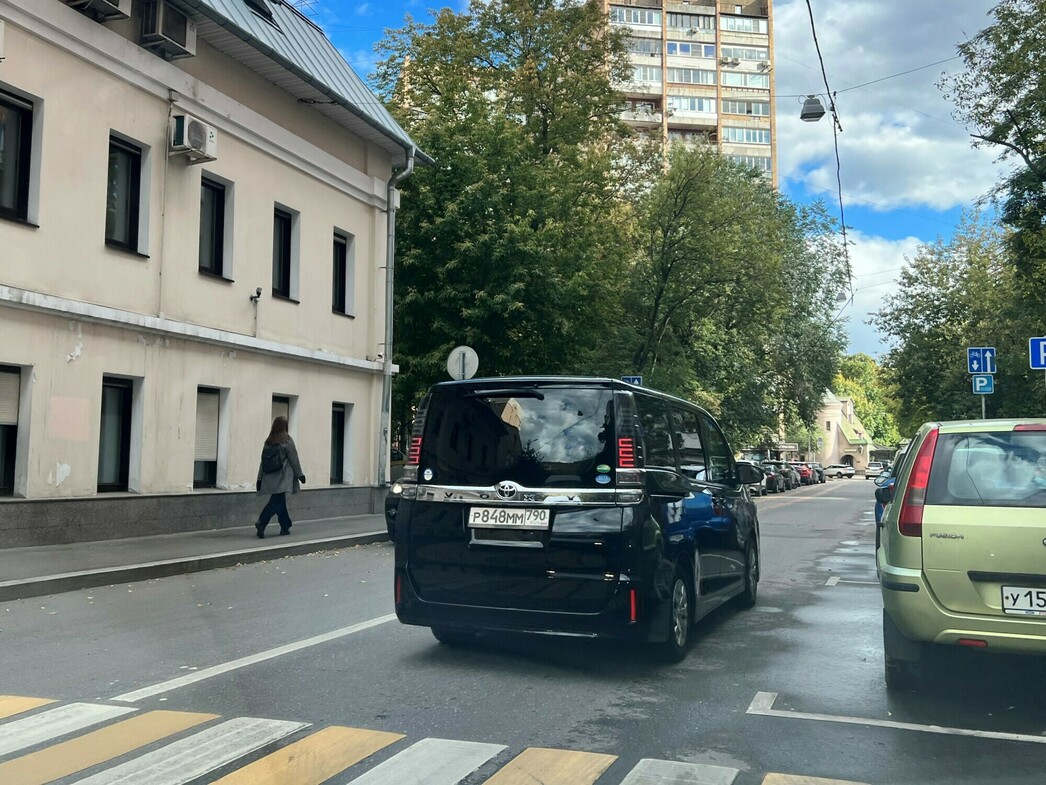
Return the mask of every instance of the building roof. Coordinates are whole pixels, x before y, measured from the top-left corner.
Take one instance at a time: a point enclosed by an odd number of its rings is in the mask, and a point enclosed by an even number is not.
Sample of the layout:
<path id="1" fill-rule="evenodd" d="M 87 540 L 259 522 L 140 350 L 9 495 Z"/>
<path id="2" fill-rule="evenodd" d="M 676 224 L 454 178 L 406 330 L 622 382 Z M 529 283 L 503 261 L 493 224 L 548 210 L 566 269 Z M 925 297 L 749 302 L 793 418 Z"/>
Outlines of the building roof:
<path id="1" fill-rule="evenodd" d="M 870 444 L 870 440 L 859 434 L 850 422 L 844 418 L 839 421 L 839 426 L 844 436 L 850 444 L 857 445 L 865 445 Z"/>
<path id="2" fill-rule="evenodd" d="M 416 145 L 346 61 L 317 25 L 282 0 L 178 0 L 182 4 L 193 11 L 199 37 L 341 125 L 405 160 L 407 150 L 416 149 Z M 421 162 L 431 163 L 431 158 L 417 150 Z"/>

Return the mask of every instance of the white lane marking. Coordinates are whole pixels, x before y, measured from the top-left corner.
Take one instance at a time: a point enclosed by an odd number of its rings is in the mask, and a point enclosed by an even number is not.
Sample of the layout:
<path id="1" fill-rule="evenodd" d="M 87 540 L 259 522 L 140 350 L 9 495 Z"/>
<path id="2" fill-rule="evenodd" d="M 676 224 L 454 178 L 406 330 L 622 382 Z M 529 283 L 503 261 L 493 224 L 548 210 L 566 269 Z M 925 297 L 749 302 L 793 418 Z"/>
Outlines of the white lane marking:
<path id="1" fill-rule="evenodd" d="M 263 747 L 308 726 L 307 723 L 279 721 L 254 718 L 235 718 L 122 764 L 79 781 L 76 785 L 182 785 L 230 763 Z"/>
<path id="2" fill-rule="evenodd" d="M 962 736 L 1000 740 L 1046 744 L 1046 736 L 969 729 L 854 717 L 778 710 L 772 708 L 779 693 L 767 692 L 758 692 L 746 713 L 756 715 L 788 718 L 895 729 L 937 734 Z"/>
<path id="3" fill-rule="evenodd" d="M 880 585 L 878 581 L 866 581 L 843 579 L 838 576 L 831 576 L 825 581 L 825 586 L 835 586 L 841 583 L 844 584 L 872 586 L 878 586 Z"/>
<path id="4" fill-rule="evenodd" d="M 503 745 L 431 738 L 425 738 L 352 781 L 349 785 L 455 785 L 496 755 L 507 748 Z"/>
<path id="5" fill-rule="evenodd" d="M 395 620 L 396 614 L 390 614 L 305 639 L 204 669 L 173 679 L 113 697 L 113 701 L 135 702 L 261 662 L 314 646 L 368 629 Z"/>
<path id="6" fill-rule="evenodd" d="M 132 707 L 118 707 L 94 704 L 73 703 L 0 725 L 0 756 L 15 752 L 138 710 Z"/>
<path id="7" fill-rule="evenodd" d="M 699 764 L 650 759 L 642 759 L 628 774 L 620 785 L 731 785 L 739 772 L 737 769 L 708 764 Z"/>
<path id="8" fill-rule="evenodd" d="M 834 586 L 838 584 L 840 580 L 839 576 L 832 576 L 827 579 L 825 586 Z"/>

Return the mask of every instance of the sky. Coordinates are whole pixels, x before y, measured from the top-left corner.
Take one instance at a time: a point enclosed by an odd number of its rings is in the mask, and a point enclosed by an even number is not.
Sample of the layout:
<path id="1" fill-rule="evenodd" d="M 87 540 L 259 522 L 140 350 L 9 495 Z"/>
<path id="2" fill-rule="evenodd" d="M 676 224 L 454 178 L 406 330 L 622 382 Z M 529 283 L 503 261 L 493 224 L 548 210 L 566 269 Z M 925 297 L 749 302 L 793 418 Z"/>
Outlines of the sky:
<path id="1" fill-rule="evenodd" d="M 867 321 L 896 283 L 901 270 L 920 245 L 951 236 L 964 210 L 973 210 L 1003 174 L 994 151 L 972 149 L 969 131 L 952 117 L 952 108 L 935 85 L 943 73 L 962 70 L 955 46 L 989 25 L 994 0 L 810 0 L 827 78 L 836 100 L 842 132 L 839 137 L 841 183 L 853 278 L 853 299 L 841 304 L 839 315 L 849 338 L 848 351 L 880 356 L 891 348 Z M 827 116 L 815 124 L 798 120 L 803 94 L 827 94 L 814 44 L 806 0 L 774 0 L 778 185 L 789 198 L 804 203 L 822 199 L 836 217 L 839 206 L 832 128 Z M 446 6 L 462 12 L 467 6 L 466 0 L 305 0 L 313 5 L 307 12 L 325 31 L 357 73 L 366 78 L 376 61 L 373 45 L 383 37 L 384 29 L 400 27 L 408 14 L 423 22 L 431 10 Z"/>

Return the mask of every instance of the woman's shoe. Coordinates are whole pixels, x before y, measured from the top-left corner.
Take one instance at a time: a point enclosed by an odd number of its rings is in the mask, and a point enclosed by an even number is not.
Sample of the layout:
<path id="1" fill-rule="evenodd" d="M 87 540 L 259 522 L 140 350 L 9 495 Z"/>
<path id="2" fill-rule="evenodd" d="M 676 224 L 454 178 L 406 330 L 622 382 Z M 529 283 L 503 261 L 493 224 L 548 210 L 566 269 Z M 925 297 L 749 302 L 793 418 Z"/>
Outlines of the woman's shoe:
<path id="1" fill-rule="evenodd" d="M 255 525 L 257 534 L 257 538 L 264 539 L 264 528 L 265 528 L 264 524 L 256 523 Z"/>

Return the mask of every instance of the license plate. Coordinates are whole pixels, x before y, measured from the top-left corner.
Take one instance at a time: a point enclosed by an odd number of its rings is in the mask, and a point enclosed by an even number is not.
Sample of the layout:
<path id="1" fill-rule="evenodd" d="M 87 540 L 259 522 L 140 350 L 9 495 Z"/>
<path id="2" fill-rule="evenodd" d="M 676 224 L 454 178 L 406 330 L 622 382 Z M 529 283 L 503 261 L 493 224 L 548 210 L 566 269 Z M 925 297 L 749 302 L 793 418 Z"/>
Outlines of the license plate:
<path id="1" fill-rule="evenodd" d="M 547 529 L 550 521 L 550 510 L 546 508 L 504 508 L 472 507 L 469 513 L 468 523 L 469 527 L 488 528 Z"/>
<path id="2" fill-rule="evenodd" d="M 1002 607 L 1005 613 L 1029 616 L 1041 616 L 1046 617 L 1046 588 L 1037 588 L 1010 586 L 1003 586 L 1001 590 L 1002 594 Z"/>

